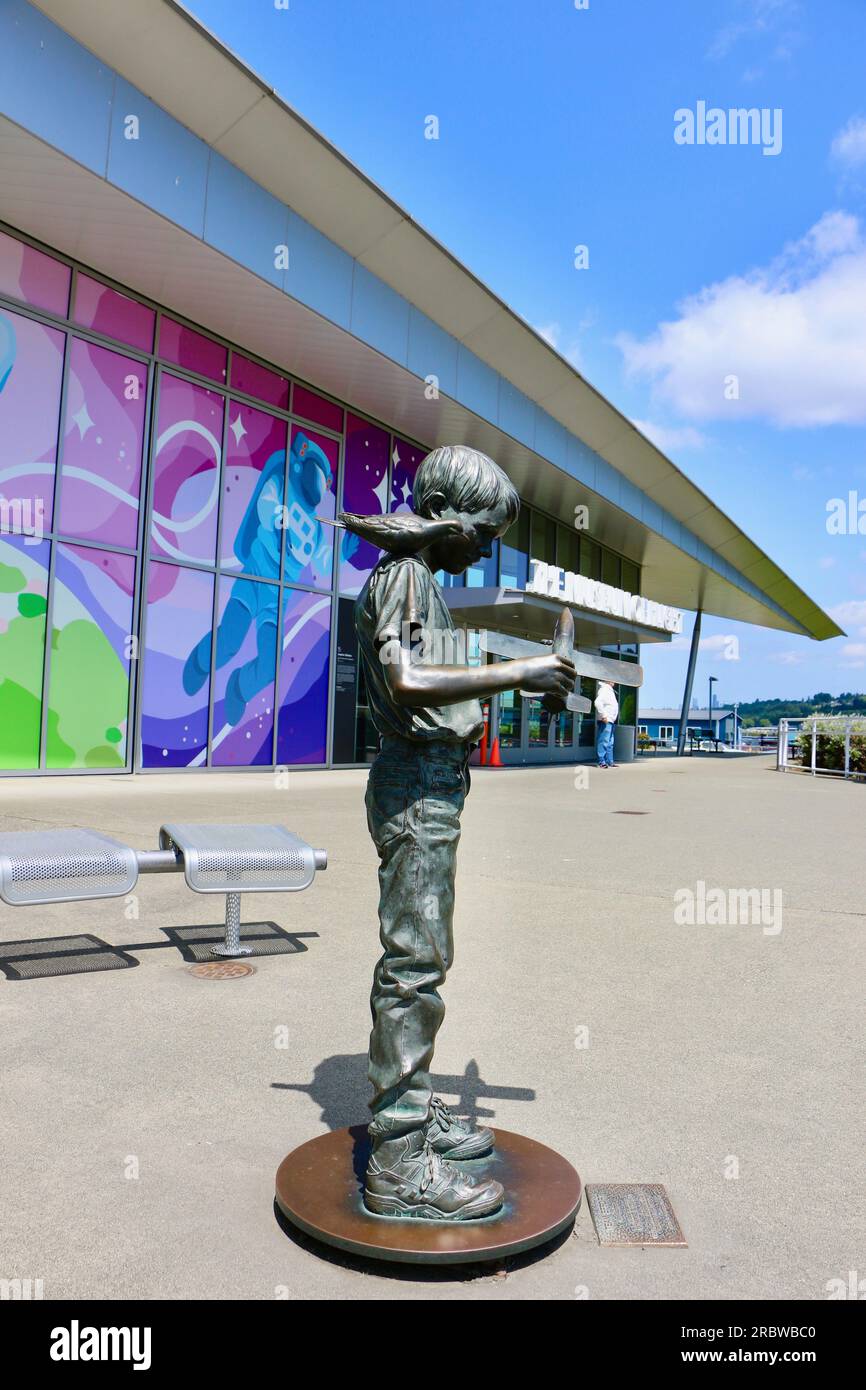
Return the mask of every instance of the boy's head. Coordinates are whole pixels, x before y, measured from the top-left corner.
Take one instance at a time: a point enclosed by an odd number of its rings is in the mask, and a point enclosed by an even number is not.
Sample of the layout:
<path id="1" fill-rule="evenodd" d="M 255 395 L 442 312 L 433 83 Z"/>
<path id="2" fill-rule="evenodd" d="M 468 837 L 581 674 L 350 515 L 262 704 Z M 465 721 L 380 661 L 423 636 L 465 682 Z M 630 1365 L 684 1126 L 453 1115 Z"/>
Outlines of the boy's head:
<path id="1" fill-rule="evenodd" d="M 438 543 L 430 550 L 433 568 L 457 574 L 491 554 L 494 540 L 508 529 L 519 513 L 519 497 L 510 480 L 494 461 L 479 451 L 466 446 L 441 446 L 428 454 L 419 467 L 413 487 L 413 510 L 422 517 L 460 520 L 462 532 Z"/>

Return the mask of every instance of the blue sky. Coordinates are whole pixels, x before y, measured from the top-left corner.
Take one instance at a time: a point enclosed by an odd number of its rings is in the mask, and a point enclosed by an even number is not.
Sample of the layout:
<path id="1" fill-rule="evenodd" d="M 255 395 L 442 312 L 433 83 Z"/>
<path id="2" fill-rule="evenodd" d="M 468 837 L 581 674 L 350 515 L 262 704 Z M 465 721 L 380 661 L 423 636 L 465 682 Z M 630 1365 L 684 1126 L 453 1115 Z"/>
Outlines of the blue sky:
<path id="1" fill-rule="evenodd" d="M 578 366 L 585 376 L 631 418 L 845 629 L 848 637 L 824 643 L 706 617 L 695 690 L 715 673 L 720 701 L 866 689 L 866 7 L 861 0 L 593 0 L 582 10 L 571 0 L 444 0 L 429 4 L 393 0 L 261 0 L 186 0 L 190 9 L 306 117 Z M 675 111 L 706 108 L 766 107 L 778 153 L 765 155 L 761 144 L 677 144 Z M 687 642 L 644 650 L 644 705 L 669 704 L 682 695 Z M 862 532 L 828 533 L 828 501 L 851 494 L 863 503 Z M 577 244 L 589 247 L 589 268 L 573 268 Z M 425 118 L 438 117 L 439 139 L 424 139 Z"/>

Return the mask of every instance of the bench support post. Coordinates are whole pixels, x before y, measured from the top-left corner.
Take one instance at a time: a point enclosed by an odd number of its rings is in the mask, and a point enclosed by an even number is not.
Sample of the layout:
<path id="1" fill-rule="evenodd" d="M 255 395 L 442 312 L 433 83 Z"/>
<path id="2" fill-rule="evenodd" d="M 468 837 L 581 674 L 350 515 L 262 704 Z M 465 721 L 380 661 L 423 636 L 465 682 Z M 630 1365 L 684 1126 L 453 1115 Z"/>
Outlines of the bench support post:
<path id="1" fill-rule="evenodd" d="M 235 892 L 226 894 L 225 923 L 225 941 L 223 945 L 212 947 L 213 954 L 223 957 L 235 957 L 253 954 L 251 948 L 242 947 L 240 943 L 240 909 L 241 895 Z"/>

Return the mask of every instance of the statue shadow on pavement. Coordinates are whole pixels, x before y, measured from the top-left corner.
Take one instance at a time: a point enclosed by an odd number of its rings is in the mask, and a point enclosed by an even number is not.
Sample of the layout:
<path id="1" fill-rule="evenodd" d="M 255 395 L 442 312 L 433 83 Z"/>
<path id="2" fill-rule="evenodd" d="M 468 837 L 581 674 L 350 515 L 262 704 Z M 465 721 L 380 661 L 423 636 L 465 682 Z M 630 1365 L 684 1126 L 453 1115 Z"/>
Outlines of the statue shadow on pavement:
<path id="1" fill-rule="evenodd" d="M 367 1094 L 370 1088 L 367 1078 L 367 1053 L 359 1054 L 338 1054 L 322 1060 L 315 1068 L 312 1081 L 308 1084 L 272 1082 L 273 1089 L 305 1093 L 320 1107 L 321 1121 L 331 1130 L 367 1124 L 366 1116 L 358 1113 L 358 1097 Z M 500 1100 L 532 1102 L 537 1096 L 532 1088 L 497 1085 L 482 1078 L 477 1060 L 468 1061 L 463 1075 L 432 1073 L 434 1091 L 446 1101 L 452 1110 L 473 1125 L 489 1120 L 495 1120 L 496 1112 L 485 1103 Z"/>

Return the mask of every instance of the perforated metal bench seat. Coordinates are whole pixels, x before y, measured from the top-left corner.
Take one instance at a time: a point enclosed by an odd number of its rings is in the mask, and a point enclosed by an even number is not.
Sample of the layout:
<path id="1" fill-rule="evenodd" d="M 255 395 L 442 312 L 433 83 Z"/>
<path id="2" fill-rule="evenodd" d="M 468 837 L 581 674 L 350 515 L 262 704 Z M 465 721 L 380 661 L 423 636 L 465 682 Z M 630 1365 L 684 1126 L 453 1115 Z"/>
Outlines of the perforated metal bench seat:
<path id="1" fill-rule="evenodd" d="M 0 838 L 0 898 L 9 905 L 42 904 L 122 896 L 134 889 L 139 873 L 137 854 L 134 850 L 100 833 L 84 829 L 65 829 L 5 833 Z"/>
<path id="2" fill-rule="evenodd" d="M 240 893 L 300 891 L 311 885 L 317 871 L 327 866 L 327 851 L 313 848 L 294 833 L 279 825 L 239 825 L 230 824 L 169 824 L 160 828 L 160 850 L 137 851 L 97 832 L 83 829 L 25 832 L 0 835 L 0 899 L 12 906 L 125 896 L 135 887 L 140 873 L 167 873 L 183 871 L 188 887 L 197 893 L 215 893 L 225 895 L 225 945 L 212 948 L 215 955 L 234 956 L 252 953 L 240 941 Z"/>
<path id="3" fill-rule="evenodd" d="M 189 887 L 199 893 L 229 893 L 303 890 L 312 883 L 317 869 L 324 869 L 327 863 L 326 851 L 314 849 L 294 833 L 279 825 L 189 824 L 167 824 L 160 829 L 160 849 L 178 849 L 182 857 L 185 877 Z"/>

